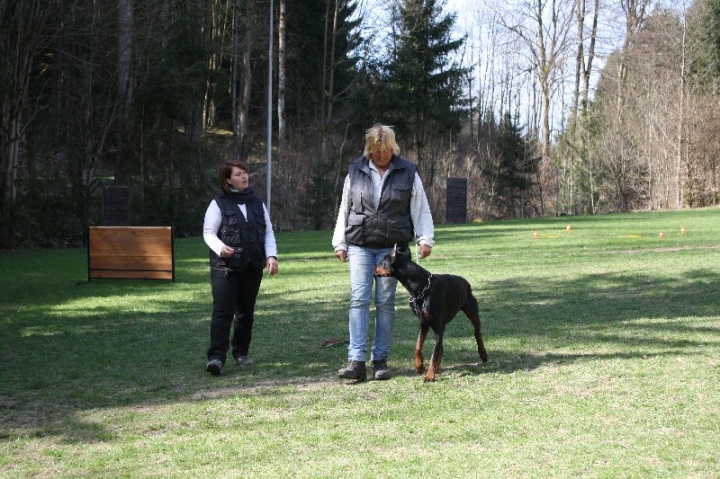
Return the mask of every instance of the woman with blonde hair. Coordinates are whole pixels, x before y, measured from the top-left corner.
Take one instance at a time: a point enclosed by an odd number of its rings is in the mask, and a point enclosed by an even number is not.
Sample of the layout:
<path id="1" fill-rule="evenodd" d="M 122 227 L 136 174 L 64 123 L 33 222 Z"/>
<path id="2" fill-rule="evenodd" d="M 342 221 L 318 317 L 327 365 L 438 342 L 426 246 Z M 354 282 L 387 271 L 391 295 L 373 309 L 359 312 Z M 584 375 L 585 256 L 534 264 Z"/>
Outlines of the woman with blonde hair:
<path id="1" fill-rule="evenodd" d="M 366 364 L 370 303 L 375 283 L 375 333 L 370 355 L 375 380 L 385 380 L 390 378 L 387 366 L 396 320 L 395 299 L 397 280 L 391 277 L 373 277 L 373 267 L 398 243 L 409 243 L 413 240 L 419 247 L 419 259 L 427 258 L 434 244 L 434 227 L 427 197 L 415 164 L 400 157 L 393 128 L 377 124 L 366 131 L 364 154 L 352 162 L 344 183 L 342 198 L 332 241 L 336 257 L 343 262 L 349 261 L 350 277 L 350 292 L 348 365 L 337 372 L 341 379 L 366 380 Z"/>

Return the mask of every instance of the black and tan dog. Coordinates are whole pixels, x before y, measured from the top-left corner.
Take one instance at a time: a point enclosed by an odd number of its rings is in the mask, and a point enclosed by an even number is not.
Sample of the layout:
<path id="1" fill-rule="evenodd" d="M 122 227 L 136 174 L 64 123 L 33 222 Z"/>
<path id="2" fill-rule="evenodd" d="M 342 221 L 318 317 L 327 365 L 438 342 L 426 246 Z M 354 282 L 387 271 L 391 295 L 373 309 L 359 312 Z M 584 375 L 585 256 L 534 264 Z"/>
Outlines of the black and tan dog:
<path id="1" fill-rule="evenodd" d="M 374 268 L 374 274 L 378 276 L 393 276 L 410 292 L 410 308 L 420 321 L 420 331 L 414 353 L 414 365 L 418 374 L 424 373 L 424 362 L 422 348 L 430 328 L 435 332 L 436 340 L 427 373 L 424 377 L 424 382 L 433 382 L 439 369 L 443 353 L 443 338 L 446 324 L 450 322 L 461 309 L 473 324 L 478 353 L 483 362 L 488 362 L 488 355 L 484 346 L 480 330 L 481 326 L 479 318 L 477 299 L 473 296 L 469 282 L 460 276 L 444 274 L 432 274 L 411 260 L 410 252 L 405 245 L 396 245 L 392 252 L 385 256 Z"/>

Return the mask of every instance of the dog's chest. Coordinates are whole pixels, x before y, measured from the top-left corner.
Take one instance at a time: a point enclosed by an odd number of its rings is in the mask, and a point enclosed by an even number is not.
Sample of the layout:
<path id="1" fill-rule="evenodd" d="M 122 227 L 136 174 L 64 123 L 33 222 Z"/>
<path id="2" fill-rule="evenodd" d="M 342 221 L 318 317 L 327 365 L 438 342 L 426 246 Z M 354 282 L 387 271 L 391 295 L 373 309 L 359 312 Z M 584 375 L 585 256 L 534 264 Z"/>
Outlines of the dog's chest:
<path id="1" fill-rule="evenodd" d="M 425 296 L 421 296 L 419 297 L 411 295 L 408 302 L 411 310 L 416 317 L 419 318 L 422 323 L 426 323 L 431 321 L 431 314 L 429 308 L 429 298 Z"/>
<path id="2" fill-rule="evenodd" d="M 410 297 L 409 302 L 409 306 L 411 310 L 418 318 L 423 319 L 423 315 L 422 310 L 423 303 L 422 299 L 418 300 L 418 299 L 414 297 Z"/>

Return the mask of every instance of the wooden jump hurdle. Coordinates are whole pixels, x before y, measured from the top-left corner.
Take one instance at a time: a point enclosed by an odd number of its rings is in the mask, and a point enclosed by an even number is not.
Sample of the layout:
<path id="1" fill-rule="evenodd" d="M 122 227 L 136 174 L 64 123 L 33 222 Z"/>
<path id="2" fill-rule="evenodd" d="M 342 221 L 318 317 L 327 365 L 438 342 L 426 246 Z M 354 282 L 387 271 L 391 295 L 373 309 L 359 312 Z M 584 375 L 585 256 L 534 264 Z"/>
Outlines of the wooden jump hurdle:
<path id="1" fill-rule="evenodd" d="M 88 281 L 101 278 L 175 280 L 174 265 L 174 248 L 172 227 L 93 226 L 89 226 L 88 231 Z"/>

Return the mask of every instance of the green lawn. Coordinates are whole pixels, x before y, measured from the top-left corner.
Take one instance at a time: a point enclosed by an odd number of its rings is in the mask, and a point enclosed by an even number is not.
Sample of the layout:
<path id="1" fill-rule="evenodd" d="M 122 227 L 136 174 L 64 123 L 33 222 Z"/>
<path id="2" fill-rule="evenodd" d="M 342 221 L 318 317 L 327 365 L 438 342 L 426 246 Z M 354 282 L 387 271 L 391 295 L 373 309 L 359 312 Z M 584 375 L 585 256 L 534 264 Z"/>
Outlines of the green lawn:
<path id="1" fill-rule="evenodd" d="M 433 255 L 420 263 L 432 272 L 462 274 L 472 283 L 479 302 L 490 363 L 479 363 L 469 321 L 461 314 L 448 327 L 442 368 L 436 383 L 424 384 L 411 365 L 418 324 L 407 308 L 407 294 L 400 286 L 394 351 L 389 361 L 391 381 L 348 384 L 335 379 L 335 371 L 346 363 L 345 347 L 321 348 L 326 339 L 347 339 L 348 265 L 333 258 L 330 232 L 278 233 L 280 274 L 264 279 L 259 298 L 252 349 L 255 366 L 242 368 L 228 363 L 224 377 L 213 377 L 204 371 L 211 307 L 206 248 L 200 237 L 175 240 L 176 282 L 87 279 L 87 250 L 0 251 L 0 477 L 355 478 L 580 478 L 720 478 L 720 208 L 681 211 L 509 221 L 438 227 Z M 433 337 L 424 346 L 429 359 Z"/>

